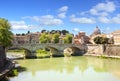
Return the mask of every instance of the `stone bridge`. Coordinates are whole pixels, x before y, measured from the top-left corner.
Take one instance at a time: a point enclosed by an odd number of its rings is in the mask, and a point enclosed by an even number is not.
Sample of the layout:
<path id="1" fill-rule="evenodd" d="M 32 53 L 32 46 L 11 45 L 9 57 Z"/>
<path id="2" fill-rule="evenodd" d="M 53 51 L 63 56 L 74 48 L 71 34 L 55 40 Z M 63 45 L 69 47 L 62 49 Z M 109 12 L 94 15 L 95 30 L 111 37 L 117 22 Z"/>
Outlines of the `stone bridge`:
<path id="1" fill-rule="evenodd" d="M 70 55 L 74 55 L 72 56 L 79 55 L 83 55 L 87 50 L 87 46 L 82 44 L 55 44 L 50 43 L 46 44 L 15 44 L 12 46 L 8 48 L 7 49 L 7 50 L 12 49 L 22 49 L 26 50 L 25 53 L 26 57 L 36 57 L 36 50 L 41 49 L 42 49 L 46 48 L 50 50 L 50 55 L 55 56 L 64 56 L 65 52 L 67 54 L 68 53 Z"/>

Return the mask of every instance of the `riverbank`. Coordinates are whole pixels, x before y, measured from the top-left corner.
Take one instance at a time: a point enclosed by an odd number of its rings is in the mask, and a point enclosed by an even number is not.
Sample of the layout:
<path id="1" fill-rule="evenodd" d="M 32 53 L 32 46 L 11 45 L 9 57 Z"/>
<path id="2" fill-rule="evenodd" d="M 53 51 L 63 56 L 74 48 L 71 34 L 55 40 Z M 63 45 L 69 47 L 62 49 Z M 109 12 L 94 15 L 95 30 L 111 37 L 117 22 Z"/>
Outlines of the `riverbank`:
<path id="1" fill-rule="evenodd" d="M 96 57 L 109 58 L 115 58 L 120 59 L 120 56 L 115 56 L 102 54 L 89 54 L 87 53 L 83 55 L 87 56 L 91 56 Z"/>
<path id="2" fill-rule="evenodd" d="M 16 64 L 12 61 L 8 59 L 6 62 L 6 63 L 0 70 L 0 81 L 2 81 L 3 78 L 4 80 L 4 78 L 8 72 L 12 70 L 12 69 L 15 65 Z"/>

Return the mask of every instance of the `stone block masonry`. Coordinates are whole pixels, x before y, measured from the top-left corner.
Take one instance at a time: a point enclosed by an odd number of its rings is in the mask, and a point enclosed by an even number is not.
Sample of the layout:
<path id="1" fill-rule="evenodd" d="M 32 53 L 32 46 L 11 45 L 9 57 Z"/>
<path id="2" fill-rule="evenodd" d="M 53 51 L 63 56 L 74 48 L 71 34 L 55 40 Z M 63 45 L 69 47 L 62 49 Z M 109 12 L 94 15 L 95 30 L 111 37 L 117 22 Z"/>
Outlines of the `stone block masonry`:
<path id="1" fill-rule="evenodd" d="M 110 56 L 120 57 L 120 45 L 115 45 L 111 44 L 105 45 L 98 44 L 94 45 L 93 44 L 89 44 L 88 46 L 87 44 L 87 54 L 92 55 L 97 55 L 95 56 L 104 55 L 109 57 Z"/>

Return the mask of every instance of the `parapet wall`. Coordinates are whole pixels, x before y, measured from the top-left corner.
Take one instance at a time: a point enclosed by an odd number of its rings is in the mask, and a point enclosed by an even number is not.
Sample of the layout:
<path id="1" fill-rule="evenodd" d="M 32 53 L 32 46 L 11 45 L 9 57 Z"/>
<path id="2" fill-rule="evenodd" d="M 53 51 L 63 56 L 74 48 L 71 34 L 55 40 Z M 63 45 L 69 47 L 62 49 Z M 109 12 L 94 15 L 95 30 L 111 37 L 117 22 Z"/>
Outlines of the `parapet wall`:
<path id="1" fill-rule="evenodd" d="M 120 56 L 120 45 L 103 45 L 97 44 L 99 45 L 95 44 L 97 45 L 88 44 L 87 47 L 87 54 L 93 54 L 102 55 L 102 54 L 110 56 Z"/>

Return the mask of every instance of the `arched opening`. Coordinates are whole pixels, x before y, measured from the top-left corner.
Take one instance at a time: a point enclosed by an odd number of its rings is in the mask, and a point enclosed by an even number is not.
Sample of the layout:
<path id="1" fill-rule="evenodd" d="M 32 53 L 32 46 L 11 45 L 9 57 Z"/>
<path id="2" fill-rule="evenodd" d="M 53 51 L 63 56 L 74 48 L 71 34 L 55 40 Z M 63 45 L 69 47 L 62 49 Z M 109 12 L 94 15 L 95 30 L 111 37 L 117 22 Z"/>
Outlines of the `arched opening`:
<path id="1" fill-rule="evenodd" d="M 25 48 L 17 47 L 12 47 L 7 49 L 6 48 L 7 56 L 8 58 L 17 59 L 21 59 L 25 58 L 30 55 L 31 51 Z"/>
<path id="2" fill-rule="evenodd" d="M 77 47 L 69 47 L 65 49 L 64 50 L 64 56 L 82 56 L 85 52 L 85 51 L 80 49 Z"/>
<path id="3" fill-rule="evenodd" d="M 40 48 L 36 50 L 36 57 L 39 58 L 50 57 L 50 49 L 48 48 Z"/>
<path id="4" fill-rule="evenodd" d="M 48 48 L 50 51 L 50 55 L 54 57 L 63 57 L 64 56 L 62 51 L 61 51 L 54 47 L 48 46 L 49 47 L 45 47 Z"/>

